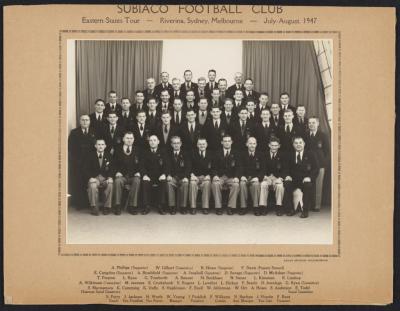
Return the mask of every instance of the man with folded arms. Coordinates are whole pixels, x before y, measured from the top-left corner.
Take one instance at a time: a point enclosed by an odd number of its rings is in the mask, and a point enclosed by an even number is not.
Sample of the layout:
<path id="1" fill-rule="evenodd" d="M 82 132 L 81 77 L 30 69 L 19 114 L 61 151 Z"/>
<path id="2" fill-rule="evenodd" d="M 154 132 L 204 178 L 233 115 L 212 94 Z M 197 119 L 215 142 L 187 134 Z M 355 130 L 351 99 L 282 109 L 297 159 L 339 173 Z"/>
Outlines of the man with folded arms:
<path id="1" fill-rule="evenodd" d="M 176 214 L 176 205 L 181 214 L 186 214 L 187 210 L 187 206 L 189 185 L 189 181 L 191 169 L 191 160 L 189 156 L 182 150 L 181 151 L 182 143 L 180 136 L 175 136 L 171 138 L 171 143 L 172 149 L 169 153 L 168 162 L 167 181 L 168 197 L 168 201 L 169 209 L 171 214 Z M 177 193 L 178 200 L 176 200 L 176 189 Z"/>
<path id="2" fill-rule="evenodd" d="M 140 159 L 138 151 L 133 147 L 134 139 L 134 134 L 131 132 L 126 132 L 123 137 L 123 144 L 120 148 L 116 149 L 114 156 L 115 177 L 114 184 L 114 197 L 115 201 L 114 212 L 117 216 L 121 214 L 121 202 L 123 190 L 126 184 L 130 185 L 130 188 L 127 200 L 128 211 L 132 214 L 137 214 L 138 210 L 138 195 L 139 191 L 141 174 Z"/>
<path id="3" fill-rule="evenodd" d="M 248 199 L 248 191 L 250 194 L 254 210 L 254 214 L 257 216 L 261 216 L 261 212 L 259 208 L 260 188 L 260 182 L 263 177 L 264 166 L 265 166 L 262 154 L 256 150 L 257 142 L 254 137 L 249 137 L 246 144 L 248 150 L 244 152 L 242 158 L 242 175 L 240 179 L 240 200 L 241 208 L 239 211 L 239 215 L 244 215 L 246 211 Z"/>
<path id="4" fill-rule="evenodd" d="M 209 202 L 211 187 L 212 166 L 213 162 L 213 156 L 211 151 L 207 151 L 207 142 L 205 138 L 199 138 L 197 142 L 197 150 L 193 151 L 192 160 L 192 171 L 190 179 L 189 193 L 190 213 L 192 214 L 196 214 L 196 207 L 198 191 L 200 188 L 202 192 L 202 210 L 203 214 L 209 214 Z"/>
<path id="5" fill-rule="evenodd" d="M 222 149 L 216 152 L 214 164 L 215 172 L 212 180 L 212 184 L 211 188 L 215 202 L 216 214 L 221 215 L 223 214 L 222 207 L 222 190 L 227 189 L 229 190 L 229 194 L 227 214 L 232 216 L 236 208 L 237 198 L 239 191 L 239 178 L 241 175 L 241 161 L 239 152 L 233 149 L 232 148 L 232 138 L 228 135 L 224 135 L 222 139 Z"/>

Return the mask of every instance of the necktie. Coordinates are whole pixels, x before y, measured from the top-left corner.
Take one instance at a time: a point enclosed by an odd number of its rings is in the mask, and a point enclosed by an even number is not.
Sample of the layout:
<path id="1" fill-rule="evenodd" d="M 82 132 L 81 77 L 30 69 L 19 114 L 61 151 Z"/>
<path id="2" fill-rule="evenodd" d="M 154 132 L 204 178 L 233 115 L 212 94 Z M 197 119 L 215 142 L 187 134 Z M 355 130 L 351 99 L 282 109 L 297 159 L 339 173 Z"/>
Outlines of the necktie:
<path id="1" fill-rule="evenodd" d="M 163 84 L 163 88 L 166 89 L 167 87 L 167 85 L 165 84 Z"/>
<path id="2" fill-rule="evenodd" d="M 298 151 L 297 155 L 297 159 L 296 163 L 300 163 L 301 161 L 300 151 L 299 153 Z"/>
<path id="3" fill-rule="evenodd" d="M 272 160 L 276 160 L 275 159 L 276 154 L 274 153 L 272 153 Z"/>
<path id="4" fill-rule="evenodd" d="M 87 135 L 88 134 L 88 130 L 86 129 L 84 129 L 84 135 Z"/>
<path id="5" fill-rule="evenodd" d="M 242 121 L 241 128 L 242 136 L 244 134 L 245 128 L 245 122 Z"/>
<path id="6" fill-rule="evenodd" d="M 225 156 L 225 158 L 228 158 L 229 156 L 229 151 L 226 151 Z"/>
<path id="7" fill-rule="evenodd" d="M 115 131 L 115 129 L 113 125 L 111 128 L 111 134 L 113 135 Z"/>
<path id="8" fill-rule="evenodd" d="M 115 105 L 112 105 L 111 108 L 113 110 L 115 110 Z"/>
<path id="9" fill-rule="evenodd" d="M 202 117 L 205 117 L 205 112 L 203 110 L 202 115 Z"/>
<path id="10" fill-rule="evenodd" d="M 214 124 L 215 129 L 218 129 L 218 122 L 216 120 Z"/>
<path id="11" fill-rule="evenodd" d="M 140 131 L 144 131 L 142 130 L 144 129 L 142 123 L 140 126 Z"/>
<path id="12" fill-rule="evenodd" d="M 201 151 L 201 158 L 205 159 L 204 158 L 204 151 Z"/>
<path id="13" fill-rule="evenodd" d="M 193 134 L 194 130 L 193 125 L 192 123 L 190 126 L 190 133 Z"/>
<path id="14" fill-rule="evenodd" d="M 99 154 L 98 158 L 100 167 L 101 167 L 103 162 L 103 158 L 102 154 Z"/>
<path id="15" fill-rule="evenodd" d="M 286 133 L 290 133 L 290 128 L 288 124 L 286 127 Z"/>
<path id="16" fill-rule="evenodd" d="M 179 124 L 180 122 L 179 113 L 176 113 L 176 124 Z"/>
<path id="17" fill-rule="evenodd" d="M 126 153 L 129 154 L 130 154 L 131 151 L 129 145 L 126 150 Z"/>
<path id="18" fill-rule="evenodd" d="M 152 149 L 152 153 L 155 154 L 156 154 L 156 149 Z"/>
<path id="19" fill-rule="evenodd" d="M 175 97 L 178 97 L 178 93 L 179 92 L 175 91 Z"/>
<path id="20" fill-rule="evenodd" d="M 127 118 L 128 117 L 128 113 L 126 111 L 124 114 L 124 118 Z"/>
<path id="21" fill-rule="evenodd" d="M 186 85 L 187 89 L 190 89 L 189 81 Z"/>
<path id="22" fill-rule="evenodd" d="M 314 138 L 315 136 L 314 132 L 311 132 L 311 137 Z"/>
<path id="23" fill-rule="evenodd" d="M 276 125 L 278 123 L 278 119 L 276 115 L 274 118 Z"/>
<path id="24" fill-rule="evenodd" d="M 303 118 L 300 118 L 300 124 L 303 124 Z"/>
<path id="25" fill-rule="evenodd" d="M 166 124 L 164 127 L 164 133 L 167 134 L 168 132 L 168 128 Z"/>
<path id="26" fill-rule="evenodd" d="M 100 121 L 101 121 L 101 116 L 99 114 L 97 120 Z"/>
<path id="27" fill-rule="evenodd" d="M 177 162 L 178 158 L 178 152 L 175 152 L 175 159 Z"/>

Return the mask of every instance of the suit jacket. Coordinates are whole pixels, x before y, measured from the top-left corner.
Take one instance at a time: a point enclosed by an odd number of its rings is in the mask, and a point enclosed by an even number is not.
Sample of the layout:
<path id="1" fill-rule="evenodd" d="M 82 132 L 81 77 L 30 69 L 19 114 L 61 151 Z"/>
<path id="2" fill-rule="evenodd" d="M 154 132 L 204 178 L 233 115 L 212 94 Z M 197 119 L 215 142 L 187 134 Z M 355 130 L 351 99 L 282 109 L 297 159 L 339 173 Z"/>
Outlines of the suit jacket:
<path id="1" fill-rule="evenodd" d="M 150 178 L 152 182 L 156 182 L 162 174 L 167 174 L 167 155 L 165 151 L 161 148 L 157 149 L 156 153 L 154 153 L 148 148 L 143 151 L 142 164 L 142 168 L 143 176 L 146 175 Z"/>
<path id="2" fill-rule="evenodd" d="M 211 99 L 211 91 L 208 89 L 206 88 L 203 90 L 198 89 L 198 99 L 199 99 L 202 97 L 208 98 L 206 99 L 210 101 Z"/>
<path id="3" fill-rule="evenodd" d="M 275 127 L 270 123 L 269 122 L 269 127 L 264 127 L 262 123 L 257 123 L 255 127 L 255 136 L 257 140 L 257 150 L 264 152 L 268 149 L 269 140 L 271 136 L 275 134 Z"/>
<path id="4" fill-rule="evenodd" d="M 96 151 L 91 151 L 85 159 L 83 168 L 83 172 L 86 179 L 94 178 L 100 175 L 106 178 L 110 177 L 112 178 L 115 174 L 113 163 L 113 158 L 108 152 L 104 152 L 103 155 L 102 165 L 100 166 L 99 160 Z"/>
<path id="5" fill-rule="evenodd" d="M 230 126 L 235 123 L 238 119 L 238 117 L 237 113 L 233 112 L 233 110 L 230 114 L 230 117 L 228 118 L 226 113 L 224 110 L 221 114 L 221 119 L 223 119 L 225 123 L 226 122 L 228 126 Z"/>
<path id="6" fill-rule="evenodd" d="M 133 128 L 134 138 L 135 136 L 134 145 L 134 146 L 143 150 L 143 149 L 147 149 L 149 147 L 148 142 L 149 138 L 152 134 L 152 132 L 148 124 L 146 122 L 144 128 L 143 135 L 141 135 L 140 131 L 140 127 L 139 123 L 136 123 Z"/>
<path id="7" fill-rule="evenodd" d="M 284 123 L 283 117 L 279 114 L 278 118 L 278 122 L 276 124 L 274 117 L 275 119 L 275 117 L 271 115 L 270 119 L 270 123 L 274 126 L 276 132 L 278 132 L 278 130 Z"/>
<path id="8" fill-rule="evenodd" d="M 311 151 L 304 150 L 302 161 L 300 163 L 296 163 L 296 156 L 297 152 L 293 151 L 288 154 L 288 159 L 287 161 L 288 165 L 288 169 L 287 174 L 292 177 L 294 185 L 300 185 L 305 177 L 310 177 L 312 182 L 315 181 L 318 174 L 318 168 L 315 156 Z"/>
<path id="9" fill-rule="evenodd" d="M 121 144 L 122 143 L 122 139 L 125 132 L 124 128 L 117 124 L 115 128 L 114 134 L 112 136 L 110 129 L 110 125 L 108 125 L 103 133 L 105 133 L 101 136 L 104 137 L 107 146 L 106 149 L 109 153 L 113 148 L 115 150 L 117 146 Z"/>
<path id="10" fill-rule="evenodd" d="M 161 114 L 164 111 L 171 112 L 173 109 L 173 105 L 169 102 L 167 103 L 166 108 L 166 109 L 162 106 L 164 106 L 164 103 L 160 102 L 157 107 L 157 111 Z"/>
<path id="11" fill-rule="evenodd" d="M 94 130 L 96 135 L 98 135 L 102 134 L 105 128 L 108 124 L 108 121 L 106 117 L 106 113 L 104 112 L 103 112 L 101 121 L 98 121 L 96 118 L 96 114 L 95 112 L 89 115 L 90 121 L 90 127 Z"/>
<path id="12" fill-rule="evenodd" d="M 167 170 L 167 174 L 173 177 L 176 177 L 180 179 L 186 178 L 190 178 L 191 168 L 192 167 L 191 162 L 191 157 L 186 153 L 182 150 L 179 153 L 178 157 L 176 158 L 173 151 L 171 149 L 168 153 L 167 162 L 168 160 Z"/>
<path id="13" fill-rule="evenodd" d="M 233 141 L 233 148 L 240 150 L 244 150 L 247 149 L 246 144 L 248 138 L 254 136 L 255 136 L 255 127 L 254 123 L 250 120 L 247 120 L 246 123 L 244 131 L 242 133 L 241 122 L 238 118 L 230 127 L 230 131 L 232 135 Z"/>
<path id="14" fill-rule="evenodd" d="M 255 151 L 254 156 L 250 156 L 249 151 L 247 150 L 242 153 L 242 177 L 246 177 L 249 181 L 253 178 L 258 177 L 258 178 L 260 182 L 262 181 L 264 176 L 263 172 L 265 171 L 265 160 L 262 152 Z"/>
<path id="15" fill-rule="evenodd" d="M 194 128 L 193 135 L 190 131 L 188 124 L 188 122 L 183 122 L 180 126 L 180 134 L 183 144 L 183 149 L 187 151 L 190 150 L 196 150 L 197 148 L 197 141 L 200 136 L 201 136 L 202 132 L 202 128 L 198 122 L 195 122 L 195 126 Z"/>
<path id="16" fill-rule="evenodd" d="M 96 135 L 95 131 L 92 127 L 88 129 L 88 134 L 84 135 L 81 127 L 77 127 L 70 132 L 68 140 L 68 153 L 70 162 L 78 165 L 82 164 L 84 159 L 88 153 L 94 150 L 95 141 Z"/>
<path id="17" fill-rule="evenodd" d="M 247 91 L 243 91 L 243 100 L 246 102 L 251 99 L 257 104 L 259 101 L 260 93 L 256 92 L 258 91 L 253 90 L 252 89 L 251 94 L 247 95 Z"/>
<path id="18" fill-rule="evenodd" d="M 289 104 L 287 107 L 287 109 L 291 110 L 293 111 L 293 115 L 295 116 L 296 119 L 296 107 L 293 107 L 295 106 Z M 284 109 L 281 103 L 280 106 L 280 114 L 283 118 L 284 111 Z"/>
<path id="19" fill-rule="evenodd" d="M 180 114 L 180 115 L 178 122 L 179 121 L 178 123 L 176 119 L 175 120 L 175 115 L 176 111 L 172 110 L 171 109 L 170 115 L 171 113 L 171 123 L 177 126 L 179 126 L 185 122 L 186 120 L 186 114 L 181 109 Z"/>
<path id="20" fill-rule="evenodd" d="M 270 110 L 270 107 L 267 105 L 264 107 L 261 106 L 260 108 L 260 104 L 257 104 L 255 108 L 255 113 L 259 116 L 261 115 L 261 111 L 264 110 Z"/>
<path id="21" fill-rule="evenodd" d="M 164 124 L 160 123 L 158 126 L 153 132 L 158 138 L 160 141 L 159 147 L 170 150 L 171 146 L 171 138 L 174 136 L 180 136 L 180 134 L 179 127 L 172 124 L 169 125 L 169 129 L 168 134 L 166 138 L 167 138 L 165 141 L 164 136 Z"/>
<path id="22" fill-rule="evenodd" d="M 115 149 L 114 158 L 114 168 L 115 174 L 119 172 L 125 176 L 132 177 L 137 173 L 142 173 L 141 160 L 140 154 L 138 148 L 132 147 L 129 155 L 125 153 L 123 149 L 123 145 L 122 145 Z"/>
<path id="23" fill-rule="evenodd" d="M 204 158 L 200 156 L 200 151 L 197 149 L 193 149 L 192 156 L 192 173 L 196 176 L 205 176 L 210 175 L 210 177 L 214 175 L 213 165 L 214 159 L 214 154 L 213 152 L 209 150 L 205 151 L 205 156 Z"/>
<path id="24" fill-rule="evenodd" d="M 186 84 L 186 82 L 185 82 L 181 84 L 180 92 L 181 91 L 183 97 L 186 98 L 187 91 L 191 90 L 194 91 L 195 98 L 198 99 L 198 87 L 197 83 L 193 82 L 191 82 L 190 87 L 191 88 L 187 89 Z"/>
<path id="25" fill-rule="evenodd" d="M 185 116 L 186 116 L 186 113 L 190 108 L 188 105 L 188 104 L 185 100 L 182 107 L 182 110 Z M 191 107 L 191 109 L 193 109 L 197 114 L 198 109 L 198 105 L 196 101 L 193 103 L 193 107 Z"/>
<path id="26" fill-rule="evenodd" d="M 144 91 L 143 89 L 144 98 L 144 102 L 147 106 L 148 100 L 151 96 L 152 97 L 156 98 L 157 102 L 159 100 L 159 96 L 158 98 L 156 91 L 155 92 L 155 88 L 152 93 L 149 89 L 145 89 Z"/>
<path id="27" fill-rule="evenodd" d="M 202 130 L 202 136 L 206 138 L 208 143 L 208 149 L 213 150 L 217 150 L 221 148 L 221 144 L 222 138 L 225 134 L 229 134 L 230 132 L 229 128 L 225 121 L 221 119 L 218 129 L 215 128 L 213 119 L 210 119 L 203 125 Z"/>
<path id="28" fill-rule="evenodd" d="M 205 85 L 205 90 L 211 94 L 213 90 L 213 89 L 217 89 L 218 88 L 218 84 L 217 81 L 214 81 L 214 87 L 211 86 L 211 82 L 207 82 L 206 87 Z"/>
<path id="29" fill-rule="evenodd" d="M 141 109 L 140 106 L 136 103 L 135 103 L 131 105 L 130 109 L 134 118 L 136 118 L 138 111 L 143 110 L 147 113 L 148 109 L 147 104 L 143 103 Z"/>
<path id="30" fill-rule="evenodd" d="M 182 103 L 186 100 L 185 96 L 186 98 L 186 93 L 181 91 L 182 90 L 177 91 L 180 93 L 176 96 L 175 95 L 175 90 L 172 91 L 171 100 L 172 104 L 175 98 L 180 98 L 182 102 Z"/>
<path id="31" fill-rule="evenodd" d="M 163 83 L 156 85 L 154 90 L 157 98 L 160 98 L 161 92 L 164 90 L 168 90 L 168 92 L 170 96 L 170 101 L 173 96 L 173 89 L 172 85 L 168 82 L 165 88 L 163 84 Z"/>
<path id="32" fill-rule="evenodd" d="M 146 123 L 153 132 L 157 127 L 158 127 L 161 122 L 161 113 L 158 111 L 156 111 L 155 115 L 152 117 L 150 117 L 150 112 L 147 113 L 146 118 Z"/>
<path id="33" fill-rule="evenodd" d="M 197 114 L 197 118 L 196 116 L 198 123 L 199 121 L 199 124 L 203 126 L 207 121 L 208 120 L 212 118 L 211 113 L 210 115 L 210 111 L 208 111 L 208 110 L 204 112 L 204 117 L 202 116 L 203 112 L 199 110 Z"/>
<path id="34" fill-rule="evenodd" d="M 239 89 L 236 84 L 232 84 L 234 85 L 229 86 L 227 90 L 227 97 L 232 98 L 232 100 L 234 95 L 237 89 L 238 90 L 242 90 L 244 92 L 245 90 L 244 85 L 243 87 L 243 83 Z"/>
<path id="35" fill-rule="evenodd" d="M 220 177 L 224 175 L 230 178 L 239 178 L 242 176 L 241 159 L 240 152 L 233 149 L 231 149 L 229 157 L 225 158 L 224 151 L 221 147 L 215 154 L 213 169 L 214 171 L 214 176 L 216 175 Z"/>
<path id="36" fill-rule="evenodd" d="M 282 178 L 284 179 L 287 175 L 287 160 L 285 154 L 278 150 L 274 158 L 271 158 L 271 154 L 269 150 L 264 153 L 265 155 L 265 168 L 264 175 L 268 176 L 272 175 L 277 178 L 281 177 Z"/>
<path id="37" fill-rule="evenodd" d="M 297 125 L 293 123 L 292 131 L 290 133 L 286 133 L 286 125 L 283 124 L 278 130 L 278 136 L 280 140 L 281 146 L 281 150 L 284 152 L 288 152 L 293 150 L 293 139 L 295 136 L 299 136 L 303 137 L 303 134 L 300 128 L 296 126 Z"/>
<path id="38" fill-rule="evenodd" d="M 304 135 L 305 135 L 308 130 L 308 118 L 306 117 L 304 117 L 303 122 L 300 122 L 299 118 L 296 115 L 293 119 L 293 123 L 295 123 L 301 130 Z"/>
<path id="39" fill-rule="evenodd" d="M 134 115 L 130 110 L 128 117 L 125 117 L 123 116 L 124 112 L 122 112 L 122 114 L 119 118 L 117 124 L 126 131 L 133 131 L 133 128 L 136 122 L 136 120 Z"/>
<path id="40" fill-rule="evenodd" d="M 116 112 L 118 117 L 121 115 L 122 109 L 121 105 L 117 103 L 116 104 L 115 109 L 113 109 L 112 110 L 111 105 L 110 103 L 106 103 L 104 112 L 105 112 L 107 116 L 109 114 L 107 113 L 113 112 L 111 111 Z"/>
<path id="41" fill-rule="evenodd" d="M 317 161 L 318 168 L 323 168 L 328 166 L 330 159 L 330 147 L 328 137 L 325 133 L 318 129 L 314 137 L 311 137 L 311 133 L 308 131 L 305 136 L 306 145 L 305 146 L 306 149 L 314 153 Z"/>

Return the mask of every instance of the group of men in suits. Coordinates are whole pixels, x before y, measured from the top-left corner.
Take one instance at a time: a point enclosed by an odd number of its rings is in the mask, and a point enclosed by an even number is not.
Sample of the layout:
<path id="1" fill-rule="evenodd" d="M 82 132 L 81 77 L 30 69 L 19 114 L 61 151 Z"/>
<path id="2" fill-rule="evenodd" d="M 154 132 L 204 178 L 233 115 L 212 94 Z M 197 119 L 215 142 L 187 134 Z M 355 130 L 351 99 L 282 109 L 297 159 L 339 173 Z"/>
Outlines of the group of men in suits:
<path id="1" fill-rule="evenodd" d="M 153 206 L 162 214 L 188 213 L 195 214 L 200 206 L 203 213 L 208 214 L 213 204 L 216 214 L 246 214 L 251 207 L 256 215 L 265 215 L 273 207 L 279 217 L 284 214 L 293 215 L 299 211 L 302 218 L 308 217 L 308 210 L 320 210 L 323 179 L 325 170 L 328 166 L 330 155 L 328 136 L 320 130 L 318 117 L 307 118 L 304 106 L 292 106 L 288 92 L 280 93 L 280 103 L 269 103 L 269 94 L 256 92 L 253 88 L 253 81 L 239 73 L 234 76 L 235 84 L 228 87 L 226 79 L 216 80 L 216 70 L 208 71 L 208 81 L 204 78 L 199 78 L 197 83 L 192 82 L 192 71 L 185 70 L 183 84 L 175 77 L 170 84 L 168 72 L 161 73 L 161 83 L 156 85 L 154 77 L 147 79 L 147 89 L 136 92 L 133 105 L 127 97 L 118 102 L 116 91 L 110 91 L 108 103 L 101 99 L 95 101 L 93 114 L 80 116 L 80 125 L 70 133 L 69 142 L 70 191 L 75 205 L 82 206 L 89 204 L 93 215 L 99 215 L 100 194 L 104 197 L 103 214 L 113 212 L 119 216 L 125 205 L 131 214 L 147 214 Z M 128 192 L 126 200 L 122 200 L 125 188 Z M 197 196 L 201 189 L 201 197 Z"/>

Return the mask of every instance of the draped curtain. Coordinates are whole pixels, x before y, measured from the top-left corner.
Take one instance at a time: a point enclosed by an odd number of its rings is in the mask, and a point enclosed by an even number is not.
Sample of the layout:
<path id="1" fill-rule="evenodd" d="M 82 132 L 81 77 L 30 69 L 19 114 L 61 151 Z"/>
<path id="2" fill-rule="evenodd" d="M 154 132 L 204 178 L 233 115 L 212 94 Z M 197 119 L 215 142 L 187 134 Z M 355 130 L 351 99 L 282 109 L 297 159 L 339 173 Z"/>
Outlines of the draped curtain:
<path id="1" fill-rule="evenodd" d="M 76 42 L 76 94 L 77 120 L 82 113 L 90 113 L 94 111 L 94 101 L 99 98 L 107 100 L 108 91 L 112 90 L 116 91 L 119 98 L 124 97 L 128 97 L 132 102 L 136 90 L 141 90 L 145 88 L 145 80 L 150 77 L 154 77 L 157 81 L 160 74 L 162 58 L 162 41 L 101 41 L 89 40 L 79 41 Z"/>
<path id="2" fill-rule="evenodd" d="M 324 90 L 317 58 L 313 41 L 243 41 L 243 72 L 245 77 L 251 77 L 254 82 L 254 88 L 260 92 L 267 92 L 270 96 L 270 102 L 279 102 L 279 96 L 281 92 L 289 92 L 291 104 L 295 106 L 304 105 L 306 109 L 306 116 L 315 116 L 319 117 L 321 130 L 328 134 L 329 139 L 331 130 L 329 124 L 327 114 Z M 323 197 L 323 203 L 330 205 L 331 194 L 330 187 L 330 183 L 331 175 L 329 166 L 325 174 Z"/>

